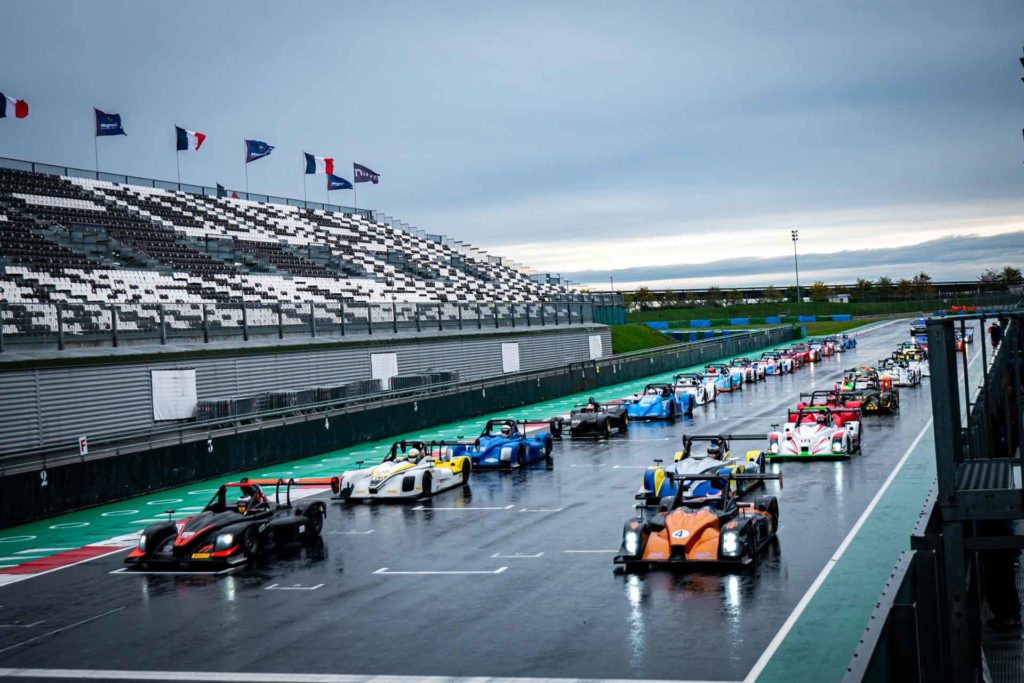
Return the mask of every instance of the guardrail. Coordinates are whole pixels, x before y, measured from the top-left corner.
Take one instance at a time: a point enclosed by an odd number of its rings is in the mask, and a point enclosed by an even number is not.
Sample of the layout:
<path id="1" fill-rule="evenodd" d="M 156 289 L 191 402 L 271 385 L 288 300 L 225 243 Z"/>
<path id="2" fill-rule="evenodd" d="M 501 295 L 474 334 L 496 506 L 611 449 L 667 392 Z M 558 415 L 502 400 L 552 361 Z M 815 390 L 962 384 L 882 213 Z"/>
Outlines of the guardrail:
<path id="1" fill-rule="evenodd" d="M 980 680 L 983 664 L 981 653 L 981 605 L 986 589 L 985 562 L 1012 562 L 1005 552 L 1024 549 L 1024 537 L 1012 534 L 1009 522 L 1024 518 L 1024 491 L 1019 480 L 1024 436 L 1024 313 L 1017 311 L 995 316 L 973 315 L 927 321 L 937 473 L 937 483 L 921 512 L 907 551 L 901 553 L 847 670 L 846 681 L 886 681 L 890 680 L 955 681 Z M 981 331 L 973 343 L 981 344 L 981 378 L 972 378 L 966 353 L 956 351 L 956 336 L 965 334 L 967 321 L 978 321 Z M 989 353 L 988 323 L 1002 323 L 1003 337 L 993 351 Z"/>
<path id="2" fill-rule="evenodd" d="M 685 366 L 693 350 L 709 348 L 720 353 L 727 353 L 726 344 L 734 345 L 743 340 L 749 340 L 753 346 L 766 346 L 788 340 L 789 328 L 735 334 L 729 337 L 675 344 L 648 351 L 640 351 L 609 356 L 601 359 L 540 370 L 511 373 L 485 379 L 441 383 L 405 390 L 397 390 L 319 402 L 279 409 L 265 410 L 234 416 L 143 430 L 135 430 L 90 437 L 88 455 L 80 455 L 77 442 L 56 443 L 9 452 L 0 457 L 0 477 L 39 469 L 115 456 L 125 453 L 147 450 L 163 445 L 178 444 L 215 437 L 222 434 L 234 434 L 265 429 L 297 421 L 328 418 L 338 414 L 474 390 L 487 390 L 528 380 L 536 380 L 571 373 L 599 375 L 604 369 L 604 377 L 613 378 L 624 363 L 650 360 L 648 374 L 654 374 L 668 368 Z"/>
<path id="3" fill-rule="evenodd" d="M 435 332 L 472 329 L 509 328 L 591 323 L 608 319 L 602 299 L 581 295 L 572 299 L 535 302 L 381 302 L 357 303 L 336 302 L 284 303 L 174 303 L 162 302 L 120 303 L 92 302 L 68 303 L 0 302 L 0 353 L 12 346 L 51 347 L 62 351 L 68 344 L 117 347 L 123 344 L 156 343 L 164 344 L 177 341 L 201 342 L 299 337 L 370 335 Z"/>

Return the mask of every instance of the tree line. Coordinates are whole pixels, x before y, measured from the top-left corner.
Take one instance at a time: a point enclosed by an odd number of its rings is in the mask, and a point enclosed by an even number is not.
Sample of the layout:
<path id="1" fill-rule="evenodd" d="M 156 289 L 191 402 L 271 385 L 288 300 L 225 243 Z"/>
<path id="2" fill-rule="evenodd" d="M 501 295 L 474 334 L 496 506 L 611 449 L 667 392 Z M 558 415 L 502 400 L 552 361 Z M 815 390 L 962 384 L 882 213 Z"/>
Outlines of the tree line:
<path id="1" fill-rule="evenodd" d="M 654 293 L 645 285 L 623 295 L 624 301 L 629 309 L 649 310 L 656 304 L 663 308 L 679 308 L 730 305 L 749 303 L 770 304 L 797 300 L 796 286 L 780 288 L 771 285 L 763 289 L 759 297 L 752 299 L 739 289 L 723 289 L 715 285 L 703 291 L 676 290 Z M 815 302 L 825 302 L 833 295 L 847 294 L 852 302 L 885 301 L 936 298 L 940 294 L 930 275 L 923 271 L 910 278 L 893 279 L 883 276 L 875 280 L 859 278 L 852 286 L 833 286 L 819 280 L 802 289 L 801 295 Z M 1024 278 L 1020 269 L 1007 265 L 1002 270 L 986 269 L 977 279 L 979 292 L 1004 292 L 1013 286 L 1024 285 Z"/>

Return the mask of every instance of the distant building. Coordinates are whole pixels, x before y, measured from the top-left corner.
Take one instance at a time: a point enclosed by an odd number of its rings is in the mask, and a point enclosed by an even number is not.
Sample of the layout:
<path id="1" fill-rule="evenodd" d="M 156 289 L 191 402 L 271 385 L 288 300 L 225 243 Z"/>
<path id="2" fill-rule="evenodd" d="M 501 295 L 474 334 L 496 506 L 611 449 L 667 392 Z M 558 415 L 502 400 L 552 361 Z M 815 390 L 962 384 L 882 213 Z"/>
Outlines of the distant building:
<path id="1" fill-rule="evenodd" d="M 850 295 L 846 293 L 837 293 L 829 296 L 828 301 L 831 303 L 837 303 L 848 304 L 850 301 Z"/>

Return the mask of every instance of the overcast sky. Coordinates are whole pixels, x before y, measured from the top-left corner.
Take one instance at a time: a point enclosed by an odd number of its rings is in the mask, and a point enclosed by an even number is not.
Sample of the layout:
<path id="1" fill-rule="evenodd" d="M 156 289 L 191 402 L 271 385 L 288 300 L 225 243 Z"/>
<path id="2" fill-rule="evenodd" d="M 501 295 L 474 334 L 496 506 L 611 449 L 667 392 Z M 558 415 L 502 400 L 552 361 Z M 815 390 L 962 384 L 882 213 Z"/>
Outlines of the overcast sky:
<path id="1" fill-rule="evenodd" d="M 549 271 L 581 272 L 710 262 L 727 258 L 791 255 L 790 228 L 800 229 L 800 250 L 815 253 L 903 246 L 953 235 L 991 235 L 1024 230 L 1021 51 L 1024 4 L 1021 0 L 821 2 L 407 2 L 133 1 L 6 0 L 0 25 L 0 92 L 30 101 L 29 119 L 0 121 L 0 155 L 92 168 L 92 106 L 122 114 L 128 137 L 100 139 L 100 163 L 105 170 L 174 179 L 174 124 L 207 133 L 203 149 L 180 157 L 183 181 L 243 186 L 243 137 L 259 138 L 277 146 L 273 156 L 249 165 L 251 190 L 302 197 L 301 151 L 334 156 L 344 177 L 355 160 L 382 173 L 380 186 L 360 185 L 359 202 L 432 232 L 445 233 Z M 970 266 L 1021 261 L 1021 252 L 974 254 Z M 310 199 L 325 198 L 321 176 L 309 182 Z M 332 201 L 349 203 L 351 192 L 335 192 Z"/>

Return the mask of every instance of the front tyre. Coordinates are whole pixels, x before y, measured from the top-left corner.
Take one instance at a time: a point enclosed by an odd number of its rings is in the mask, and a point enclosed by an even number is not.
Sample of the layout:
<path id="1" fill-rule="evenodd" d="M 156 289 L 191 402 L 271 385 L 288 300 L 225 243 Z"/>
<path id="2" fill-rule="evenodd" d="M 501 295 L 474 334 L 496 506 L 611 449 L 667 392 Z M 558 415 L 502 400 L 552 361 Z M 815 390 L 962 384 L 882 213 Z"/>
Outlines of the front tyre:
<path id="1" fill-rule="evenodd" d="M 319 506 L 315 506 L 308 514 L 310 526 L 307 534 L 308 540 L 314 540 L 321 536 L 324 522 L 324 512 Z"/>
<path id="2" fill-rule="evenodd" d="M 242 550 L 245 557 L 249 560 L 253 560 L 259 557 L 262 552 L 262 545 L 261 540 L 255 526 L 250 526 L 243 532 L 242 545 Z"/>
<path id="3" fill-rule="evenodd" d="M 428 497 L 432 495 L 432 476 L 430 472 L 425 472 L 422 479 L 421 492 L 421 497 Z"/>
<path id="4" fill-rule="evenodd" d="M 468 484 L 470 477 L 472 465 L 468 460 L 462 465 L 461 476 L 461 480 L 463 485 Z"/>

